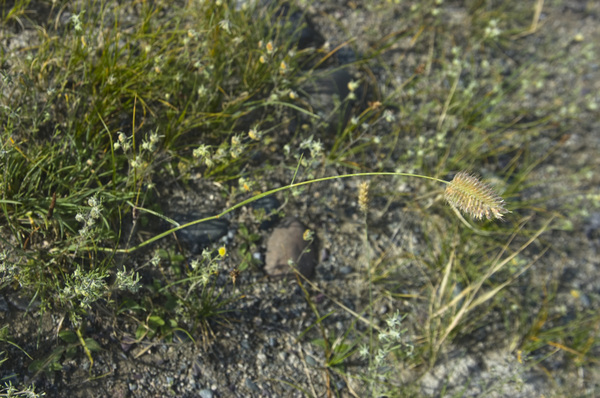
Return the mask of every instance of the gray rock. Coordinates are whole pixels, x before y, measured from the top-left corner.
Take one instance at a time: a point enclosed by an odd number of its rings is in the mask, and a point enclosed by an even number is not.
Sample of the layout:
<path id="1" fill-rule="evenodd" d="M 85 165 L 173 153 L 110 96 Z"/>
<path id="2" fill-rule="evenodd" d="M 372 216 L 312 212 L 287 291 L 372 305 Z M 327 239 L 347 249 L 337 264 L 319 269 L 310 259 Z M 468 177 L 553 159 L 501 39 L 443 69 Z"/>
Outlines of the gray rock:
<path id="1" fill-rule="evenodd" d="M 275 277 L 279 277 L 293 273 L 288 260 L 292 260 L 296 265 L 299 272 L 305 277 L 310 278 L 314 275 L 315 268 L 318 262 L 318 245 L 315 236 L 312 242 L 304 240 L 304 234 L 307 229 L 305 225 L 295 218 L 287 218 L 280 223 L 273 231 L 268 240 L 267 246 L 265 272 L 269 275 Z"/>

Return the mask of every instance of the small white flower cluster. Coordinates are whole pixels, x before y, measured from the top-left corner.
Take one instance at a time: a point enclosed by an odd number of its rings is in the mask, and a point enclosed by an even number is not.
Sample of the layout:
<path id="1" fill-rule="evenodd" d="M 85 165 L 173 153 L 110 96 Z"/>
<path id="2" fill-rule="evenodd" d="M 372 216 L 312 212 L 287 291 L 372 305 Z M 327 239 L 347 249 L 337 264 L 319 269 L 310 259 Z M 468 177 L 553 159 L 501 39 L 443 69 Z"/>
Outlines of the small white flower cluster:
<path id="1" fill-rule="evenodd" d="M 254 183 L 255 182 L 251 181 L 244 177 L 240 177 L 238 180 L 238 184 L 239 188 L 243 190 L 245 192 L 247 192 L 251 190 Z"/>
<path id="2" fill-rule="evenodd" d="M 299 161 L 301 166 L 308 168 L 323 154 L 323 147 L 322 143 L 318 140 L 313 139 L 312 135 L 300 143 L 300 149 L 310 151 L 310 159 L 305 156 L 301 156 L 300 154 L 295 154 L 294 157 Z M 290 147 L 287 143 L 284 147 L 285 154 L 288 155 L 291 151 Z"/>
<path id="3" fill-rule="evenodd" d="M 267 58 L 271 58 L 275 51 L 272 41 L 268 41 L 264 46 L 266 51 L 266 57 L 264 54 L 259 57 L 259 61 L 262 65 L 263 64 L 267 63 Z M 262 49 L 264 44 L 262 40 L 258 43 L 259 50 L 260 49 Z"/>
<path id="4" fill-rule="evenodd" d="M 159 137 L 157 132 L 155 131 L 155 132 L 150 134 L 149 140 L 144 139 L 142 142 L 141 149 L 142 151 L 153 152 L 156 148 L 156 144 L 158 143 Z"/>
<path id="5" fill-rule="evenodd" d="M 501 34 L 501 30 L 498 27 L 498 20 L 496 19 L 491 19 L 486 27 L 484 31 L 484 37 L 486 38 L 490 38 L 492 39 L 497 37 Z"/>
<path id="6" fill-rule="evenodd" d="M 202 158 L 206 157 L 210 155 L 210 147 L 206 145 L 203 144 L 193 150 L 193 157 L 198 158 Z"/>
<path id="7" fill-rule="evenodd" d="M 96 270 L 83 271 L 79 265 L 73 272 L 73 273 L 66 278 L 65 286 L 61 292 L 61 298 L 65 301 L 71 303 L 78 303 L 80 308 L 89 309 L 93 303 L 102 298 L 107 289 L 105 278 L 108 276 L 104 273 Z"/>
<path id="8" fill-rule="evenodd" d="M 221 20 L 218 24 L 220 28 L 229 34 L 231 34 L 231 22 L 227 19 L 223 19 L 225 20 Z"/>
<path id="9" fill-rule="evenodd" d="M 161 73 L 163 69 L 163 65 L 165 65 L 165 61 L 163 56 L 162 54 L 154 57 L 154 65 L 153 70 L 157 75 L 161 74 Z"/>
<path id="10" fill-rule="evenodd" d="M 231 139 L 231 145 L 229 149 L 230 155 L 232 158 L 237 159 L 242 154 L 244 150 L 244 146 L 239 135 L 233 135 Z"/>
<path id="11" fill-rule="evenodd" d="M 192 154 L 194 158 L 198 159 L 209 169 L 219 162 L 228 161 L 229 157 L 237 159 L 242 155 L 247 148 L 250 142 L 244 135 L 236 134 L 231 137 L 229 145 L 225 142 L 214 151 L 211 150 L 211 146 L 202 144 L 193 150 Z M 263 137 L 263 132 L 259 130 L 259 126 L 254 126 L 247 131 L 247 135 L 250 140 L 260 142 Z"/>
<path id="12" fill-rule="evenodd" d="M 391 123 L 395 122 L 396 118 L 394 114 L 390 109 L 386 109 L 383 113 L 383 118 L 387 121 L 385 122 Z"/>
<path id="13" fill-rule="evenodd" d="M 23 387 L 22 385 L 18 388 L 12 385 L 12 383 L 10 380 L 4 383 L 0 388 L 0 397 L 17 397 L 36 398 L 46 396 L 46 393 L 44 392 L 39 393 L 35 392 L 35 385 L 33 384 Z"/>
<path id="14" fill-rule="evenodd" d="M 347 97 L 348 100 L 355 100 L 356 98 L 356 91 L 359 87 L 361 82 L 352 80 L 353 81 L 348 82 L 347 87 L 349 90 Z"/>
<path id="15" fill-rule="evenodd" d="M 190 264 L 191 272 L 192 276 L 196 278 L 200 285 L 205 286 L 207 285 L 210 279 L 211 275 L 215 275 L 218 274 L 219 266 L 218 260 L 222 259 L 226 254 L 226 249 L 222 246 L 218 251 L 217 255 L 213 256 L 212 251 L 207 249 L 203 250 L 201 259 L 193 259 Z M 192 287 L 196 285 L 197 284 L 193 284 Z"/>
<path id="16" fill-rule="evenodd" d="M 152 153 L 156 151 L 156 146 L 160 137 L 156 131 L 149 135 L 148 139 L 143 139 L 142 143 L 139 147 L 140 149 L 139 154 L 135 155 L 135 153 L 129 156 L 129 163 L 131 168 L 135 170 L 143 166 L 142 156 L 146 154 L 150 158 L 152 157 Z M 116 150 L 122 149 L 125 154 L 128 154 L 132 148 L 131 139 L 127 137 L 125 133 L 119 131 L 118 135 L 118 139 L 113 145 L 113 149 Z"/>
<path id="17" fill-rule="evenodd" d="M 202 161 L 206 167 L 210 168 L 215 165 L 214 164 L 213 155 L 211 151 L 210 146 L 203 144 L 194 149 L 193 152 L 193 157 Z"/>
<path id="18" fill-rule="evenodd" d="M 307 169 L 308 173 L 305 177 L 310 178 L 314 178 L 311 171 L 312 166 L 316 165 L 322 157 L 323 153 L 323 145 L 319 140 L 315 140 L 312 135 L 311 136 L 302 141 L 299 146 L 300 151 L 294 154 L 293 156 L 301 166 Z M 292 151 L 290 144 L 285 144 L 283 148 L 285 156 L 289 156 Z M 296 188 L 291 192 L 295 196 L 299 195 L 303 192 L 303 188 Z M 310 151 L 310 156 L 307 155 L 305 150 Z"/>
<path id="19" fill-rule="evenodd" d="M 311 136 L 300 143 L 300 148 L 303 149 L 309 149 L 312 158 L 315 158 L 320 157 L 323 153 L 323 147 L 322 143 L 318 140 L 314 140 L 312 134 Z"/>
<path id="20" fill-rule="evenodd" d="M 116 141 L 113 145 L 114 150 L 117 150 L 121 147 L 126 154 L 131 148 L 131 145 L 128 140 L 126 135 L 122 132 L 118 132 L 118 141 Z"/>
<path id="21" fill-rule="evenodd" d="M 295 58 L 296 52 L 291 49 L 286 53 L 279 51 L 274 45 L 272 41 L 264 43 L 261 39 L 258 43 L 258 47 L 262 53 L 257 60 L 261 64 L 277 65 L 280 76 L 286 75 L 291 70 L 290 65 L 290 61 Z M 268 98 L 272 101 L 276 100 L 277 97 L 283 97 L 273 94 Z M 296 93 L 290 95 L 290 99 L 295 99 Z"/>
<path id="22" fill-rule="evenodd" d="M 379 333 L 378 338 L 380 344 L 376 351 L 372 365 L 376 369 L 382 367 L 387 357 L 390 353 L 399 349 L 403 349 L 404 351 L 403 356 L 412 356 L 415 347 L 411 344 L 403 342 L 403 336 L 407 330 L 401 328 L 403 318 L 398 311 L 386 321 L 387 325 L 387 328 Z M 368 358 L 371 354 L 367 345 L 362 345 L 358 353 L 364 358 Z"/>
<path id="23" fill-rule="evenodd" d="M 155 253 L 151 260 L 150 259 L 150 263 L 153 267 L 157 267 L 160 263 L 161 259 L 158 253 Z"/>
<path id="24" fill-rule="evenodd" d="M 150 134 L 149 139 L 144 139 L 142 142 L 140 155 L 144 152 L 153 152 L 156 148 L 156 144 L 158 143 L 159 137 L 158 133 L 156 131 Z M 124 153 L 128 153 L 131 147 L 130 139 L 122 132 L 118 132 L 118 140 L 113 145 L 114 151 L 122 148 Z"/>
<path id="25" fill-rule="evenodd" d="M 78 33 L 82 31 L 83 30 L 82 25 L 82 23 L 80 19 L 83 14 L 83 12 L 79 14 L 74 14 L 70 17 L 70 21 L 72 24 L 75 31 L 76 32 Z"/>
<path id="26" fill-rule="evenodd" d="M 88 199 L 88 204 L 91 208 L 85 213 L 81 212 L 77 213 L 75 219 L 79 222 L 83 223 L 85 225 L 79 231 L 80 236 L 85 237 L 89 235 L 97 219 L 100 218 L 102 209 L 101 201 L 95 196 L 93 196 Z"/>
<path id="27" fill-rule="evenodd" d="M 138 273 L 133 271 L 127 271 L 123 265 L 123 270 L 117 272 L 116 276 L 115 287 L 120 290 L 128 290 L 133 293 L 136 293 L 140 287 L 139 283 L 140 277 Z"/>
<path id="28" fill-rule="evenodd" d="M 187 36 L 194 39 L 198 39 L 200 35 L 199 34 L 195 29 L 188 29 L 187 34 Z"/>

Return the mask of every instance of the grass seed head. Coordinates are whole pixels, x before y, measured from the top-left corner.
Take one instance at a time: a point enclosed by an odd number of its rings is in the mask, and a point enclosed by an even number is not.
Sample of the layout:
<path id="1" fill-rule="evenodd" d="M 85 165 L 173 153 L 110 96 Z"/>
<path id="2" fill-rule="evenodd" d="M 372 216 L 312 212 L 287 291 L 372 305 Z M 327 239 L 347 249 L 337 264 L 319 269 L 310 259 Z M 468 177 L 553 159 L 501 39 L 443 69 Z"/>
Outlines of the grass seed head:
<path id="1" fill-rule="evenodd" d="M 369 182 L 365 181 L 366 182 L 362 182 L 359 186 L 358 201 L 359 207 L 362 212 L 366 214 L 368 210 L 369 196 Z"/>
<path id="2" fill-rule="evenodd" d="M 504 200 L 491 188 L 476 177 L 465 172 L 459 172 L 447 186 L 445 193 L 445 200 L 452 206 L 476 219 L 480 219 L 487 218 L 488 220 L 497 219 L 503 219 L 504 214 L 508 212 L 504 207 Z"/>

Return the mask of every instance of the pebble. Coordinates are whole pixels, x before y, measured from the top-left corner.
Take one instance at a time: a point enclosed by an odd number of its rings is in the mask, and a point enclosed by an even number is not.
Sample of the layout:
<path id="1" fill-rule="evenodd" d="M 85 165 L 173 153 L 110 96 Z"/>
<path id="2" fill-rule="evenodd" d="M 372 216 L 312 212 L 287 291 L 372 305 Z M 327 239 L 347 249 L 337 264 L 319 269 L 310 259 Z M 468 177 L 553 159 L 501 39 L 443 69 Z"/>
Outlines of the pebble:
<path id="1" fill-rule="evenodd" d="M 265 354 L 261 352 L 262 353 L 258 353 L 256 357 L 259 362 L 261 363 L 265 363 L 267 362 L 267 358 Z"/>
<path id="2" fill-rule="evenodd" d="M 242 348 L 247 349 L 245 350 L 250 350 L 251 348 L 249 343 L 247 339 L 243 339 L 245 340 L 242 340 L 240 344 Z"/>
<path id="3" fill-rule="evenodd" d="M 214 395 L 212 390 L 208 389 L 203 389 L 199 391 L 199 396 L 202 398 L 213 398 Z"/>
<path id="4" fill-rule="evenodd" d="M 260 392 L 260 389 L 251 379 L 247 378 L 245 382 L 246 387 L 252 391 L 256 392 Z"/>
<path id="5" fill-rule="evenodd" d="M 342 266 L 339 271 L 342 275 L 347 275 L 351 273 L 352 273 L 353 270 L 352 267 L 348 266 Z"/>
<path id="6" fill-rule="evenodd" d="M 318 364 L 316 360 L 310 355 L 306 355 L 305 358 L 306 362 L 309 366 L 316 367 L 318 366 Z"/>

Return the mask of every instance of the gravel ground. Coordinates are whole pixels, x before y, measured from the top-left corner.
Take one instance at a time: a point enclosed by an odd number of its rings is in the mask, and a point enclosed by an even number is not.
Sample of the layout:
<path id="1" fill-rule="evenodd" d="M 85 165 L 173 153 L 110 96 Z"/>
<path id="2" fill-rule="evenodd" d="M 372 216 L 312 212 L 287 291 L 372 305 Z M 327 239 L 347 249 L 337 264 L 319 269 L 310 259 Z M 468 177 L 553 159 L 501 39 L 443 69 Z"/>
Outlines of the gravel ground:
<path id="1" fill-rule="evenodd" d="M 294 277 L 269 279 L 258 265 L 241 274 L 231 295 L 241 294 L 224 324 L 211 324 L 212 332 L 203 340 L 200 333 L 194 335 L 198 344 L 194 344 L 181 332 L 171 344 L 159 340 L 130 345 L 136 323 L 114 320 L 103 312 L 102 304 L 90 318 L 86 334 L 100 343 L 102 350 L 94 354 L 93 379 L 89 379 L 89 362 L 82 356 L 64 361 L 62 372 L 52 372 L 37 379 L 38 388 L 51 397 L 277 397 L 326 396 L 327 386 L 343 397 L 368 397 L 357 377 L 366 369 L 367 363 L 356 358 L 345 369 L 345 376 L 324 370 L 323 351 L 310 341 L 320 336 L 313 328 L 301 339 L 297 338 L 315 323 L 315 316 Z M 554 278 L 559 280 L 557 305 L 550 310 L 565 316 L 600 307 L 600 211 L 599 200 L 600 140 L 598 103 L 600 88 L 599 54 L 600 32 L 600 5 L 592 1 L 549 1 L 544 6 L 538 33 L 521 38 L 511 59 L 516 63 L 529 59 L 548 69 L 539 90 L 522 104 L 533 111 L 555 101 L 574 101 L 564 106 L 577 105 L 578 113 L 564 116 L 562 141 L 541 134 L 530 148 L 533 156 L 541 160 L 531 180 L 544 182 L 527 190 L 521 200 L 544 198 L 552 209 L 574 208 L 573 212 L 562 211 L 562 222 L 570 227 L 552 229 L 543 239 L 553 247 L 532 268 L 523 283 L 545 284 Z M 575 367 L 568 364 L 565 352 L 555 354 L 551 367 L 524 367 L 517 362 L 511 342 L 494 340 L 505 325 L 491 323 L 487 328 L 452 344 L 432 369 L 421 378 L 414 396 L 447 396 L 463 391 L 463 396 L 507 396 L 516 397 L 550 396 L 563 385 L 572 386 L 573 396 L 595 396 L 600 394 L 600 376 L 597 366 Z M 359 180 L 338 180 L 307 191 L 300 197 L 289 196 L 285 208 L 286 215 L 296 216 L 317 233 L 322 246 L 313 286 L 306 289 L 321 315 L 335 312 L 323 323 L 338 336 L 344 334 L 356 320 L 348 311 L 339 311 L 339 302 L 352 311 L 362 312 L 368 302 L 362 273 L 363 231 L 356 196 Z M 394 13 L 377 13 L 377 2 L 345 1 L 315 1 L 307 10 L 317 30 L 333 46 L 353 37 L 354 52 L 361 54 L 388 32 L 403 29 L 395 23 L 408 8 L 399 4 Z M 413 249 L 423 243 L 419 216 L 404 212 L 402 203 L 394 203 L 384 211 L 372 210 L 369 243 L 374 252 L 391 245 L 398 250 Z M 56 345 L 56 331 L 61 319 L 47 314 L 41 319 L 21 312 L 28 299 L 3 291 L 0 297 L 1 323 L 19 325 L 12 337 L 27 350 Z M 172 184 L 163 187 L 175 212 L 193 206 L 202 214 L 215 214 L 228 205 L 218 202 L 220 187 L 194 182 L 185 189 Z M 389 73 L 401 73 L 420 64 L 421 53 L 400 59 L 396 51 L 388 51 L 382 58 L 392 69 L 376 70 L 378 81 L 395 84 Z M 237 227 L 252 215 L 241 209 L 221 231 L 231 254 L 241 242 Z M 26 356 L 2 368 L 2 376 L 26 383 L 32 379 Z M 441 6 L 451 25 L 465 26 L 466 10 L 457 1 Z M 264 262 L 265 246 L 273 225 L 261 229 L 255 222 L 251 230 L 259 235 L 255 257 Z M 413 307 L 395 308 L 383 300 L 374 310 L 383 317 L 396 309 L 411 314 L 407 322 L 420 322 Z M 412 189 L 402 181 L 385 181 L 382 188 L 399 192 Z M 422 277 L 408 267 L 400 276 L 407 281 L 407 290 Z M 393 373 L 398 380 L 415 381 L 416 374 L 410 369 L 398 369 Z M 267 181 L 289 181 L 289 173 L 274 170 Z M 570 178 L 575 171 L 590 170 L 585 179 Z M 553 47 L 569 55 L 569 60 L 556 59 Z M 358 322 L 349 339 L 366 328 Z M 237 259 L 232 253 L 226 266 L 233 267 Z M 587 355 L 600 357 L 597 346 Z M 31 341 L 41 327 L 38 341 Z"/>

